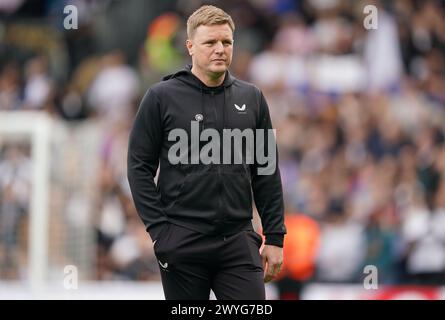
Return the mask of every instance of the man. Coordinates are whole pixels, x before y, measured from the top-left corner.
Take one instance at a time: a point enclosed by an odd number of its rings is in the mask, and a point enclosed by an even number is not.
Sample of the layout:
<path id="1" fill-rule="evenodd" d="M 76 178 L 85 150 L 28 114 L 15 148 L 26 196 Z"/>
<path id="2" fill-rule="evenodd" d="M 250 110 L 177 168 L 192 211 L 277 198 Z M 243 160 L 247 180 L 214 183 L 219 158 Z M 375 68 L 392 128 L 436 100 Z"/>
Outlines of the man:
<path id="1" fill-rule="evenodd" d="M 254 86 L 234 78 L 228 71 L 232 59 L 234 23 L 229 15 L 215 6 L 202 6 L 190 16 L 187 23 L 188 39 L 185 44 L 192 59 L 192 65 L 164 79 L 150 88 L 141 102 L 130 136 L 128 158 L 128 177 L 136 208 L 154 243 L 154 250 L 159 262 L 165 299 L 208 299 L 211 288 L 218 299 L 265 299 L 264 282 L 268 282 L 278 274 L 283 260 L 282 249 L 285 230 L 284 222 L 282 188 L 276 158 L 264 168 L 265 163 L 262 151 L 275 155 L 276 151 L 274 136 L 269 134 L 272 128 L 267 104 L 260 90 Z M 252 192 L 262 223 L 265 243 L 260 256 L 259 249 L 264 239 L 252 228 Z M 241 131 L 246 135 L 244 143 L 234 144 L 225 134 Z M 243 148 L 244 144 L 252 147 L 252 135 L 257 149 Z M 154 181 L 159 163 L 160 169 L 157 186 Z"/>

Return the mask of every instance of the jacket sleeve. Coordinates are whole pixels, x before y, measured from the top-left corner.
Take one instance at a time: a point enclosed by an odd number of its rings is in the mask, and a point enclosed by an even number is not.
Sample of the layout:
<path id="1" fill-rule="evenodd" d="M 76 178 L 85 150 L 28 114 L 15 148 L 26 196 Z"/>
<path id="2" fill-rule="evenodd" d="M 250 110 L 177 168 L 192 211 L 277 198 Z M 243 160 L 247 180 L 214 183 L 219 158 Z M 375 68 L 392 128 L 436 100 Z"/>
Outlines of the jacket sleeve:
<path id="1" fill-rule="evenodd" d="M 143 222 L 152 239 L 156 240 L 164 224 L 167 220 L 162 208 L 160 194 L 154 180 L 159 163 L 160 152 L 162 144 L 163 133 L 159 99 L 153 91 L 149 90 L 142 100 L 137 113 L 130 133 L 127 158 L 127 174 L 134 203 L 139 216 Z"/>
<path id="2" fill-rule="evenodd" d="M 255 146 L 256 152 L 252 175 L 252 187 L 254 200 L 262 222 L 263 232 L 266 238 L 266 244 L 282 247 L 286 230 L 284 223 L 284 207 L 283 194 L 280 173 L 278 165 L 278 154 L 275 137 L 272 130 L 272 126 L 267 103 L 262 93 L 260 95 L 260 105 L 257 129 L 263 129 L 257 131 L 255 136 L 256 142 Z M 258 157 L 258 154 L 268 155 L 267 160 L 263 157 Z M 264 143 L 258 143 L 258 139 L 260 139 L 262 134 Z M 275 152 L 275 157 L 271 157 L 271 152 Z"/>

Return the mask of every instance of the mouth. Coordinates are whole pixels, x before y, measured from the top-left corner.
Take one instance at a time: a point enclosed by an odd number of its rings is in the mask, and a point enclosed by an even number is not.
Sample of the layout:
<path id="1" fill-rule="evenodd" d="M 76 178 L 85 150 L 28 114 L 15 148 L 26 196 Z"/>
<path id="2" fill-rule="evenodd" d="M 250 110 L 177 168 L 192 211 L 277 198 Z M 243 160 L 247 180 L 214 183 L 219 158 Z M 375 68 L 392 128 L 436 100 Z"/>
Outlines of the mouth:
<path id="1" fill-rule="evenodd" d="M 226 62 L 226 60 L 224 59 L 216 59 L 212 60 L 212 62 Z"/>

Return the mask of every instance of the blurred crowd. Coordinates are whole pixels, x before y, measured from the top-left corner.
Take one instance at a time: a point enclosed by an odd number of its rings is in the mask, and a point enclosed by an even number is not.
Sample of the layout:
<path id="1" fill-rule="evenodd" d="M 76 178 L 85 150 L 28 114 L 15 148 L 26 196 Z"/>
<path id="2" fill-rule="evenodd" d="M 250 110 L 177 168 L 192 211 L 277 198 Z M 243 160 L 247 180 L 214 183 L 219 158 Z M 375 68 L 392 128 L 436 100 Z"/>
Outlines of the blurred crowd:
<path id="1" fill-rule="evenodd" d="M 238 78 L 252 82 L 263 90 L 270 108 L 273 124 L 278 134 L 279 158 L 285 196 L 288 232 L 285 245 L 285 267 L 277 283 L 290 297 L 298 295 L 298 287 L 310 281 L 344 283 L 363 282 L 365 265 L 377 266 L 381 284 L 419 283 L 445 285 L 445 2 L 437 0 L 354 1 L 344 0 L 231 0 L 227 1 L 205 1 L 223 7 L 236 23 L 234 56 L 231 72 Z M 104 124 L 97 156 L 100 160 L 95 217 L 97 248 L 95 279 L 125 279 L 142 280 L 159 279 L 158 270 L 149 239 L 134 209 L 126 178 L 125 160 L 128 133 L 139 102 L 148 87 L 164 76 L 189 62 L 184 46 L 186 18 L 204 2 L 197 0 L 166 1 L 161 4 L 139 1 L 30 1 L 16 0 L 0 5 L 0 111 L 39 110 L 73 125 L 95 120 Z M 0 270 L 5 269 L 7 252 L 18 241 L 8 233 L 11 223 L 18 223 L 26 210 L 29 191 L 29 155 L 25 148 L 4 145 L 0 153 Z M 56 15 L 67 2 L 79 7 L 79 29 L 63 30 L 62 18 Z M 376 29 L 367 30 L 362 23 L 367 15 L 362 10 L 367 4 L 377 7 Z"/>

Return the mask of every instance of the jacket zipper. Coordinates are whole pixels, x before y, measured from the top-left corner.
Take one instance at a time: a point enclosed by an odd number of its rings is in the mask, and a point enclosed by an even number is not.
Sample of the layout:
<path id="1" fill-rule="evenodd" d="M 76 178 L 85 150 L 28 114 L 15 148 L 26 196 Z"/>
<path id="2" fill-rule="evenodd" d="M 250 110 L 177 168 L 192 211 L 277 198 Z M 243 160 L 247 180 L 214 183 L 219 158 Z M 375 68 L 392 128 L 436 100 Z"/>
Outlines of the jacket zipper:
<path id="1" fill-rule="evenodd" d="M 219 162 L 221 163 L 217 166 L 218 196 L 217 215 L 217 219 L 221 219 L 222 220 L 218 220 L 218 224 L 223 222 L 223 215 L 221 211 L 222 204 L 221 203 L 221 198 L 223 187 L 222 189 L 221 173 L 221 169 L 222 161 Z M 213 104 L 213 106 L 215 109 L 217 108 L 214 96 L 214 91 L 211 91 L 211 95 Z M 222 138 L 223 128 L 220 129 L 220 138 L 221 144 L 220 149 L 222 146 Z M 220 153 L 220 157 L 222 157 L 221 151 Z M 215 115 L 218 115 L 217 111 Z M 220 119 L 217 119 L 218 121 L 219 123 Z M 222 127 L 222 123 L 221 126 Z"/>

